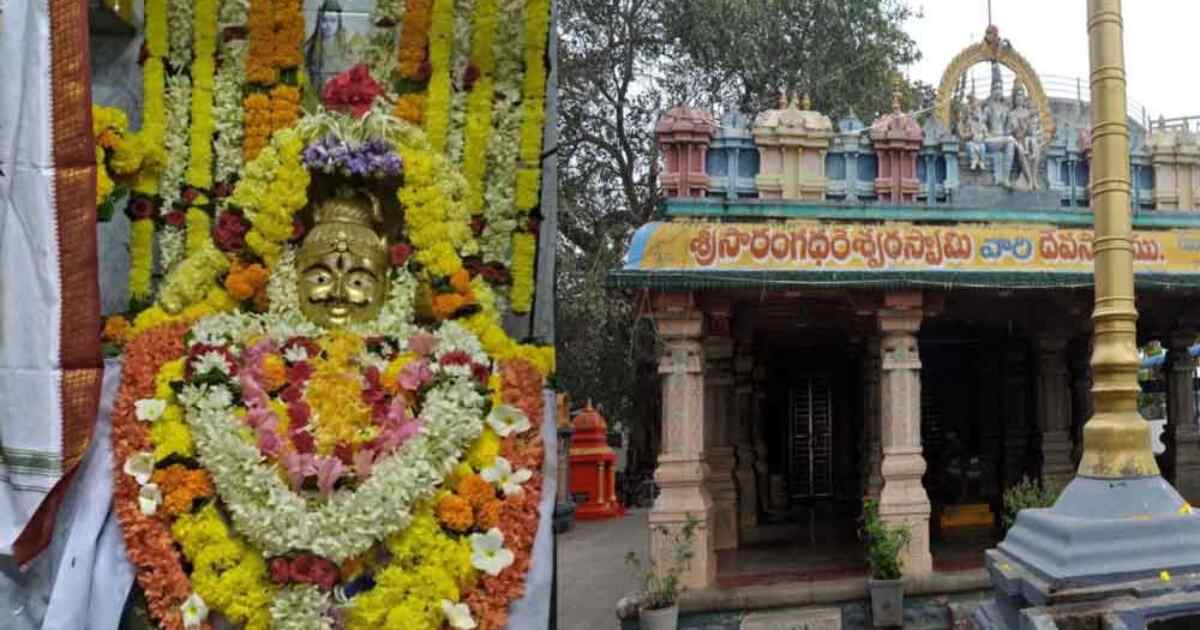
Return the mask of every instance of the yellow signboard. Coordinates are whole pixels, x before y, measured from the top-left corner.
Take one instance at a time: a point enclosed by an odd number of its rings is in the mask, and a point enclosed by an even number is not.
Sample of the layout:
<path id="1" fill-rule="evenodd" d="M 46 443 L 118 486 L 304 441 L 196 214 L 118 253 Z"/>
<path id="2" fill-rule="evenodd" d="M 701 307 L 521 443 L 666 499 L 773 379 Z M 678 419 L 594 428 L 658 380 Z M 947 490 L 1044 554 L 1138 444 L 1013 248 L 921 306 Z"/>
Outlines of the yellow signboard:
<path id="1" fill-rule="evenodd" d="M 715 223 L 675 222 L 646 224 L 634 237 L 625 270 L 840 271 L 913 271 L 1092 272 L 1094 231 L 1034 225 L 965 225 L 939 226 L 893 223 L 877 225 L 800 222 L 776 223 Z M 1200 274 L 1200 230 L 1134 232 L 1132 242 L 1136 272 Z"/>

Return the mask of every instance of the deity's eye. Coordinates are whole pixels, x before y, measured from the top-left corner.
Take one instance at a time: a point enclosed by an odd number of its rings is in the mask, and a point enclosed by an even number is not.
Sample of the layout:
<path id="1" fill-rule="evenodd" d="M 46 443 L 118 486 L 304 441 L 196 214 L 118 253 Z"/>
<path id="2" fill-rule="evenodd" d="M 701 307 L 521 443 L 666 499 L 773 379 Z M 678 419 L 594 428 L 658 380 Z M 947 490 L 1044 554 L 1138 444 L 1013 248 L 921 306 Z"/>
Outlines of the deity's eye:
<path id="1" fill-rule="evenodd" d="M 347 283 L 350 288 L 367 291 L 372 289 L 375 284 L 375 280 L 372 274 L 364 270 L 355 270 L 348 275 Z"/>
<path id="2" fill-rule="evenodd" d="M 309 283 L 318 286 L 324 286 L 330 284 L 332 281 L 332 275 L 326 269 L 317 269 L 309 271 L 306 275 L 306 278 Z"/>

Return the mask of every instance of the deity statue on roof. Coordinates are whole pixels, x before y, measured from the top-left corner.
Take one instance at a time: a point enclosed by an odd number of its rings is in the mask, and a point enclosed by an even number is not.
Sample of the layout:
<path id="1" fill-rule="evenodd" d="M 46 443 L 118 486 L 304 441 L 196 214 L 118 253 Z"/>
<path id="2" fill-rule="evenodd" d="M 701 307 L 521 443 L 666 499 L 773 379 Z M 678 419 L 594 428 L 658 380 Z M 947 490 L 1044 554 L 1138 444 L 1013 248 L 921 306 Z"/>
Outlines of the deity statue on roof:
<path id="1" fill-rule="evenodd" d="M 986 141 L 987 133 L 980 104 L 973 92 L 969 95 L 966 107 L 960 109 L 960 114 L 957 132 L 966 145 L 969 160 L 968 169 L 974 171 L 983 171 L 984 155 L 986 151 Z"/>
<path id="2" fill-rule="evenodd" d="M 991 155 L 994 183 L 1009 188 L 1013 186 L 1012 173 L 1015 165 L 1025 178 L 1030 188 L 1037 190 L 1036 156 L 1039 152 L 1037 123 L 1036 116 L 1028 104 L 1028 99 L 1022 86 L 1016 85 L 1011 101 L 1005 96 L 998 63 L 993 62 L 990 97 L 983 104 L 981 110 L 986 136 L 984 140 L 987 153 Z"/>

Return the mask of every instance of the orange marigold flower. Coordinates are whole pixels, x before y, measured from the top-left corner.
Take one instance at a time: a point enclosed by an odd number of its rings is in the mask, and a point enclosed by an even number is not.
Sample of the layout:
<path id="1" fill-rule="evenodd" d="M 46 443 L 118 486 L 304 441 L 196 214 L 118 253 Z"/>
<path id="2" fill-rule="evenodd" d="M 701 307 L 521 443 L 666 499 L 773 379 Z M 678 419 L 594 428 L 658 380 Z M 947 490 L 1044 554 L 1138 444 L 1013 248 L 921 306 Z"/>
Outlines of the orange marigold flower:
<path id="1" fill-rule="evenodd" d="M 423 98 L 421 94 L 407 94 L 399 96 L 392 112 L 396 117 L 418 126 L 421 124 L 423 116 Z"/>
<path id="2" fill-rule="evenodd" d="M 436 509 L 437 518 L 445 528 L 461 533 L 468 531 L 474 523 L 472 508 L 469 502 L 462 497 L 452 494 L 447 494 L 439 500 Z"/>
<path id="3" fill-rule="evenodd" d="M 214 490 L 208 473 L 204 470 L 192 470 L 178 464 L 154 471 L 152 479 L 159 487 L 163 495 L 163 511 L 171 517 L 189 511 L 196 499 L 212 495 Z"/>
<path id="4" fill-rule="evenodd" d="M 456 293 L 442 293 L 433 296 L 433 309 L 436 316 L 440 319 L 448 319 L 461 308 L 468 303 L 465 297 Z"/>
<path id="5" fill-rule="evenodd" d="M 246 265 L 236 262 L 231 267 L 225 281 L 225 288 L 233 298 L 242 301 L 247 300 L 255 296 L 260 290 L 264 290 L 269 279 L 269 273 L 265 267 L 257 263 Z"/>
<path id="6" fill-rule="evenodd" d="M 263 358 L 262 369 L 262 374 L 266 380 L 265 385 L 269 391 L 274 391 L 283 385 L 286 381 L 286 365 L 283 359 L 277 354 L 269 354 Z"/>
<path id="7" fill-rule="evenodd" d="M 456 492 L 463 498 L 467 500 L 472 508 L 480 508 L 484 506 L 490 501 L 495 500 L 496 494 L 492 485 L 486 481 L 478 474 L 472 474 L 466 476 L 460 481 Z"/>
<path id="8" fill-rule="evenodd" d="M 461 269 L 450 276 L 450 284 L 457 292 L 465 296 L 471 294 L 470 275 L 466 269 Z"/>
<path id="9" fill-rule="evenodd" d="M 478 528 L 482 530 L 488 530 L 494 527 L 498 527 L 500 523 L 500 519 L 502 512 L 503 502 L 496 500 L 492 500 L 485 503 L 483 506 L 476 510 L 475 518 Z"/>
<path id="10" fill-rule="evenodd" d="M 106 319 L 102 334 L 103 338 L 110 341 L 119 342 L 124 342 L 130 326 L 128 321 L 123 315 L 114 315 Z"/>

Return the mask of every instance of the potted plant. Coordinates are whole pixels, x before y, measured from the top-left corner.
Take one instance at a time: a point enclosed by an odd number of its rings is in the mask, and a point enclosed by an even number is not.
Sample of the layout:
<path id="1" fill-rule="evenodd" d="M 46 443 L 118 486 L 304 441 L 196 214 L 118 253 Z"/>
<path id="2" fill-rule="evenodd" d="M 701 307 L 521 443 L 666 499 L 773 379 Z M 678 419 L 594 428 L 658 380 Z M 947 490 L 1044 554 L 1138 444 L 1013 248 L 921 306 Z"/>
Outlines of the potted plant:
<path id="1" fill-rule="evenodd" d="M 1021 481 L 1005 490 L 1003 494 L 1003 506 L 1002 525 L 1005 532 L 1015 524 L 1018 513 L 1025 509 L 1046 508 L 1051 507 L 1055 504 L 1062 489 L 1052 484 L 1044 484 L 1038 481 L 1032 480 L 1028 476 L 1023 476 Z"/>
<path id="2" fill-rule="evenodd" d="M 675 630 L 678 622 L 678 597 L 685 589 L 682 583 L 682 576 L 694 554 L 695 531 L 700 523 L 690 513 L 683 527 L 674 532 L 664 527 L 652 527 L 652 534 L 663 536 L 669 548 L 669 558 L 661 565 L 652 560 L 644 564 L 632 550 L 626 556 L 626 562 L 632 566 L 637 573 L 640 584 L 639 603 L 639 622 L 641 630 Z"/>
<path id="3" fill-rule="evenodd" d="M 865 524 L 863 534 L 871 573 L 868 581 L 873 623 L 875 627 L 903 626 L 903 588 L 902 577 L 903 553 L 910 539 L 910 532 L 907 526 L 888 525 L 879 518 L 875 501 L 867 500 L 864 505 Z"/>

